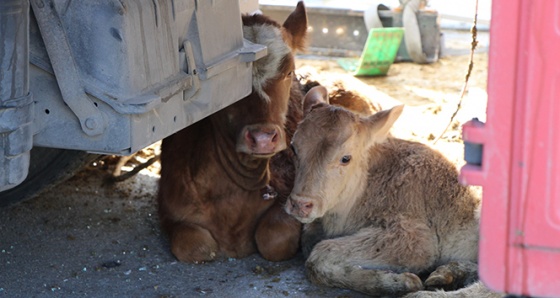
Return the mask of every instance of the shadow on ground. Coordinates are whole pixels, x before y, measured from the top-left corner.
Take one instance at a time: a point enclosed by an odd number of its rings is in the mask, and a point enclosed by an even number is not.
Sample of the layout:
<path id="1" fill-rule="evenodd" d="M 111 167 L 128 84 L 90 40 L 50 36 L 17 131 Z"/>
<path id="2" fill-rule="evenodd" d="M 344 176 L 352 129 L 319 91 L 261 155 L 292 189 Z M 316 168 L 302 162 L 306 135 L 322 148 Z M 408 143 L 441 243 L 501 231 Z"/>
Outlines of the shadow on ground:
<path id="1" fill-rule="evenodd" d="M 140 174 L 131 179 L 113 186 L 103 185 L 104 171 L 89 168 L 63 184 L 32 200 L 0 210 L 0 296 L 15 297 L 59 296 L 122 297 L 195 297 L 199 296 L 218 297 L 362 297 L 357 293 L 344 290 L 318 287 L 309 283 L 305 277 L 303 269 L 303 258 L 299 256 L 291 261 L 276 263 L 266 261 L 256 255 L 243 259 L 232 259 L 197 265 L 178 263 L 169 252 L 167 241 L 160 231 L 155 206 L 155 196 L 158 177 L 153 175 Z"/>

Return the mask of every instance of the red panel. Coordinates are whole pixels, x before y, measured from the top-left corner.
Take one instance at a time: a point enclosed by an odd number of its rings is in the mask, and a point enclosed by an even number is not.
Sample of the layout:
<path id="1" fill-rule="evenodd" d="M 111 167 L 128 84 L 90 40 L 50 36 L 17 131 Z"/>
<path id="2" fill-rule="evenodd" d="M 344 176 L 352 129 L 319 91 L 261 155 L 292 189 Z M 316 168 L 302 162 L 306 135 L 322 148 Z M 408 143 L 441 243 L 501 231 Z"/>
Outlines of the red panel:
<path id="1" fill-rule="evenodd" d="M 484 144 L 482 167 L 465 166 L 461 172 L 462 183 L 483 185 L 483 199 L 479 261 L 481 278 L 487 285 L 496 290 L 513 294 L 546 297 L 560 297 L 560 1 L 546 0 L 533 1 L 511 0 L 493 0 L 489 65 L 487 123 L 482 127 L 477 127 L 470 123 L 465 124 L 463 134 L 464 140 Z"/>
<path id="2" fill-rule="evenodd" d="M 560 235 L 560 219 L 559 212 L 560 194 L 558 190 L 560 174 L 560 162 L 558 154 L 560 149 L 560 111 L 559 107 L 560 49 L 560 36 L 557 30 L 560 2 L 548 3 L 544 1 L 536 1 L 532 3 L 533 8 L 531 18 L 535 28 L 528 37 L 528 53 L 533 54 L 527 56 L 528 64 L 526 85 L 525 122 L 524 136 L 518 136 L 516 143 L 528 144 L 523 152 L 517 153 L 516 159 L 526 161 L 526 166 L 521 170 L 525 191 L 520 199 L 527 205 L 519 208 L 525 213 L 518 226 L 525 232 L 521 240 L 525 245 L 534 246 L 543 246 L 551 248 L 560 248 L 560 237 L 550 237 L 546 235 Z"/>
<path id="3" fill-rule="evenodd" d="M 483 185 L 483 203 L 481 217 L 479 261 L 479 274 L 482 280 L 490 287 L 498 291 L 502 291 L 506 288 L 508 227 L 508 217 L 511 175 L 511 147 L 513 136 L 513 111 L 514 105 L 518 35 L 517 30 L 520 6 L 518 1 L 494 0 L 492 6 L 492 21 L 490 35 L 490 50 L 489 54 L 487 122 L 483 128 L 473 127 L 470 123 L 465 125 L 463 129 L 463 140 L 484 144 L 482 167 L 465 166 L 461 171 L 461 179 L 463 183 Z"/>

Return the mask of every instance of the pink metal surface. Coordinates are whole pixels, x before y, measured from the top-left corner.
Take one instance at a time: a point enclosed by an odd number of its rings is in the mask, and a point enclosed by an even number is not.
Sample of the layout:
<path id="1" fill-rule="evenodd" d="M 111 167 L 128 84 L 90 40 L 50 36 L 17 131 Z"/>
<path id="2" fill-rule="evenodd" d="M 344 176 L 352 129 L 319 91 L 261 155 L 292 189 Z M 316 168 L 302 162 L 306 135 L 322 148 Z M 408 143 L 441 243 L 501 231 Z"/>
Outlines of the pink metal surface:
<path id="1" fill-rule="evenodd" d="M 543 297 L 560 297 L 560 0 L 525 1 L 521 0 L 493 0 L 489 59 L 487 123 L 481 127 L 469 122 L 463 126 L 463 140 L 483 144 L 483 157 L 482 166 L 465 166 L 461 171 L 461 179 L 463 183 L 483 186 L 483 201 L 480 232 L 479 273 L 482 280 L 492 289 L 512 294 Z"/>

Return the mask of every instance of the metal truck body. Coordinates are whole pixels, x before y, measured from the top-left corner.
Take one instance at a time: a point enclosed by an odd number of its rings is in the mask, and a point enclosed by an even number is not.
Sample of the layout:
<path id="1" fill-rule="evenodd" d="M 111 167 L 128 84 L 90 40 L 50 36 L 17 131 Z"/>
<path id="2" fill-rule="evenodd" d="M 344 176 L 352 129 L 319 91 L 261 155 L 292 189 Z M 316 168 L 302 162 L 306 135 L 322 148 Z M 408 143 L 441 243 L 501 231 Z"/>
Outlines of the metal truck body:
<path id="1" fill-rule="evenodd" d="M 239 1 L 221 0 L 123 0 L 83 1 L 57 0 L 6 0 L 0 3 L 0 191 L 15 187 L 27 177 L 30 160 L 30 150 L 34 147 L 80 150 L 95 153 L 125 155 L 133 153 L 167 136 L 248 95 L 251 91 L 252 62 L 266 54 L 266 47 L 243 40 Z"/>

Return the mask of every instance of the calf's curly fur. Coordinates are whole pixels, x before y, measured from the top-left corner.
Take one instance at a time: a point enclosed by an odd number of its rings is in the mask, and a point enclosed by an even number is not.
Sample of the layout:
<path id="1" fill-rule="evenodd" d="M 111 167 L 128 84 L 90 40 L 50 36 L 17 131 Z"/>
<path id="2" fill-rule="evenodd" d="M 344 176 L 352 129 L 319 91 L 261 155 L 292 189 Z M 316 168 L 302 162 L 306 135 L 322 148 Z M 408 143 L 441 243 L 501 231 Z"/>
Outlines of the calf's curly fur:
<path id="1" fill-rule="evenodd" d="M 285 208 L 287 212 L 305 224 L 302 239 L 302 248 L 307 257 L 306 268 L 308 277 L 315 283 L 352 289 L 372 295 L 393 297 L 422 290 L 426 287 L 444 287 L 454 283 L 457 288 L 476 279 L 476 268 L 480 201 L 469 188 L 459 183 L 456 167 L 438 152 L 423 144 L 391 137 L 388 132 L 403 111 L 403 105 L 364 118 L 341 107 L 327 105 L 323 87 L 315 87 L 308 92 L 304 101 L 309 111 L 298 127 L 292 141 L 292 148 L 296 157 L 296 174 L 295 183 Z M 440 266 L 444 269 L 452 262 L 459 268 L 475 268 L 467 270 L 449 270 L 451 278 L 441 278 L 436 274 L 423 281 L 420 277 L 428 274 Z"/>

